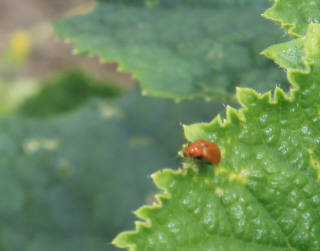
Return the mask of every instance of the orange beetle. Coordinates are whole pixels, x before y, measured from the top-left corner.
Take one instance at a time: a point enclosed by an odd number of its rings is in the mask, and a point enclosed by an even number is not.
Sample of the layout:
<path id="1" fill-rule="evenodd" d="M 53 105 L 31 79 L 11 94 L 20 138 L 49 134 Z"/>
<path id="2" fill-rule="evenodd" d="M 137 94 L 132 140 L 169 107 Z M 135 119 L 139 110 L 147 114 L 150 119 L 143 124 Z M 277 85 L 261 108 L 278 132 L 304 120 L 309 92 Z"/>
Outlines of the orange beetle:
<path id="1" fill-rule="evenodd" d="M 221 159 L 221 154 L 220 150 L 216 144 L 206 140 L 200 139 L 199 139 L 194 142 L 189 144 L 184 150 L 184 157 L 191 157 L 194 159 L 204 159 L 208 161 L 213 164 L 218 165 Z"/>

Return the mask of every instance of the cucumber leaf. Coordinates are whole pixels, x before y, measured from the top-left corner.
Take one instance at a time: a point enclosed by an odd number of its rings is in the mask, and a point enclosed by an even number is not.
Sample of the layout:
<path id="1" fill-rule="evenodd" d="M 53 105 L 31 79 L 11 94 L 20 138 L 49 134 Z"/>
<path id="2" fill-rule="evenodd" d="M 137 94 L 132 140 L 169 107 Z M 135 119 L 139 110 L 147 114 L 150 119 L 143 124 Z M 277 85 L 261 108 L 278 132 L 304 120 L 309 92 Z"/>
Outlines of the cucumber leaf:
<path id="1" fill-rule="evenodd" d="M 277 46 L 289 52 L 295 60 L 283 61 L 283 52 L 272 47 L 264 53 L 273 56 L 282 67 L 286 67 L 288 79 L 294 87 L 287 94 L 278 87 L 274 92 L 260 94 L 251 89 L 237 89 L 237 97 L 242 107 L 239 111 L 228 106 L 226 120 L 218 116 L 210 123 L 201 123 L 184 126 L 186 139 L 191 142 L 198 139 L 206 139 L 214 142 L 221 148 L 222 160 L 216 167 L 208 163 L 185 160 L 184 169 L 179 171 L 163 170 L 152 175 L 154 182 L 164 192 L 157 196 L 157 203 L 138 209 L 135 213 L 142 221 L 136 221 L 136 231 L 120 233 L 113 242 L 116 246 L 132 250 L 296 250 L 320 250 L 320 181 L 320 119 L 319 115 L 320 107 L 319 99 L 320 87 L 320 24 L 310 24 L 305 39 Z M 300 46 L 291 46 L 297 42 Z M 301 52 L 301 44 L 303 49 L 303 58 Z"/>
<path id="2" fill-rule="evenodd" d="M 141 85 L 143 94 L 180 100 L 186 98 L 202 97 L 209 99 L 217 99 L 225 101 L 234 101 L 235 86 L 254 87 L 261 91 L 266 91 L 277 85 L 286 87 L 287 82 L 284 76 L 278 68 L 258 54 L 263 49 L 273 41 L 281 41 L 286 39 L 281 32 L 271 23 L 260 17 L 259 13 L 268 6 L 268 0 L 248 1 L 176 1 L 127 1 L 112 0 L 108 1 L 99 1 L 95 9 L 90 13 L 57 21 L 54 25 L 59 37 L 75 44 L 75 52 L 94 56 L 98 56 L 102 62 L 119 62 L 119 70 L 131 72 Z"/>

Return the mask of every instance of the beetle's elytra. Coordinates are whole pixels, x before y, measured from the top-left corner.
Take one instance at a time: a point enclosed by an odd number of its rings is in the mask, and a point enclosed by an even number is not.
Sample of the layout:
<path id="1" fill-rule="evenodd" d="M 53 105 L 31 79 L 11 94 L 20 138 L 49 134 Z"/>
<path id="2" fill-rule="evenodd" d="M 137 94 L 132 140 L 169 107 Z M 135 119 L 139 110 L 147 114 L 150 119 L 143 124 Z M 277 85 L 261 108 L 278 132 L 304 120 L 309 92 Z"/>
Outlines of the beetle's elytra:
<path id="1" fill-rule="evenodd" d="M 199 139 L 194 142 L 189 144 L 184 150 L 184 157 L 191 157 L 194 159 L 203 159 L 213 164 L 218 165 L 221 159 L 221 153 L 219 147 L 214 143 L 206 140 L 200 139 Z"/>

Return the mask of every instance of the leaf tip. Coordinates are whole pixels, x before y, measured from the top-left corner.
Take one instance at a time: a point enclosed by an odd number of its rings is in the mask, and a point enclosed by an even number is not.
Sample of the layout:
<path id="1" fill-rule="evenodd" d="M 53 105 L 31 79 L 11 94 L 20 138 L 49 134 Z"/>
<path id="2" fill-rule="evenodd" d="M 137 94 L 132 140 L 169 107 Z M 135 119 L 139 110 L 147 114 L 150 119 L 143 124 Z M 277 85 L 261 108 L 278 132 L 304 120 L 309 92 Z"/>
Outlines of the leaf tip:
<path id="1" fill-rule="evenodd" d="M 258 100 L 260 99 L 260 95 L 252 89 L 248 88 L 241 88 L 237 87 L 236 90 L 236 92 L 237 98 L 240 104 L 244 107 L 253 106 L 257 105 Z"/>
<path id="2" fill-rule="evenodd" d="M 168 188 L 172 187 L 176 184 L 175 183 L 174 177 L 181 174 L 182 172 L 181 168 L 177 171 L 176 171 L 169 169 L 163 169 L 165 170 L 161 170 L 151 175 L 151 177 L 156 185 L 161 189 L 163 189 L 166 193 L 167 189 Z"/>
<path id="3" fill-rule="evenodd" d="M 130 241 L 130 237 L 136 232 L 131 232 L 127 231 L 119 234 L 112 240 L 111 244 L 116 247 L 121 248 L 126 248 L 130 251 L 135 251 L 136 249 L 136 245 Z"/>
<path id="4" fill-rule="evenodd" d="M 241 113 L 242 112 L 238 112 L 240 111 L 230 106 L 227 106 L 226 112 L 227 116 L 227 121 L 231 123 L 235 123 L 239 124 L 239 123 L 244 121 L 245 120 Z"/>

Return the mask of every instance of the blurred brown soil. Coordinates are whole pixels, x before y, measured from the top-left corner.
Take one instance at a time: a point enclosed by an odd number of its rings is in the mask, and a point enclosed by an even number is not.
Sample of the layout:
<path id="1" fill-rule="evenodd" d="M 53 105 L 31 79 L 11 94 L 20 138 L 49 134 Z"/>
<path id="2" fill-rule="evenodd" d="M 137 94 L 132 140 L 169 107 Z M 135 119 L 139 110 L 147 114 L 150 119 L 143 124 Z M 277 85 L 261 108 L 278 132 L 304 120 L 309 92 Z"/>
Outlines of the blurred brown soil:
<path id="1" fill-rule="evenodd" d="M 130 87 L 135 83 L 130 74 L 117 72 L 115 63 L 109 64 L 100 64 L 98 59 L 79 55 L 72 55 L 73 45 L 65 43 L 57 39 L 55 34 L 51 30 L 50 22 L 64 16 L 68 16 L 87 11 L 94 6 L 94 0 L 29 0 L 25 1 L 17 0 L 0 0 L 0 50 L 6 46 L 11 34 L 18 30 L 23 30 L 31 32 L 33 40 L 31 56 L 30 60 L 22 70 L 21 74 L 30 78 L 40 79 L 49 77 L 53 73 L 64 69 L 73 67 L 82 68 L 93 73 L 100 78 L 104 78 L 109 79 L 123 87 Z"/>

